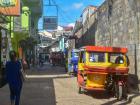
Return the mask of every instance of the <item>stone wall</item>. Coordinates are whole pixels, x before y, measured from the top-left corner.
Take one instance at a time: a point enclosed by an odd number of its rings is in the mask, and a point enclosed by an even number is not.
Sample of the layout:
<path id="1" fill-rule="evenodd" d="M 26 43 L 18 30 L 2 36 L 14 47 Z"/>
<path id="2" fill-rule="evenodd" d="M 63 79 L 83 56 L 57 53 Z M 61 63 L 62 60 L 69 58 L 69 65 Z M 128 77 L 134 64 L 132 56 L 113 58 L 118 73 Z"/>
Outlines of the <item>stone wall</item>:
<path id="1" fill-rule="evenodd" d="M 128 51 L 128 55 L 130 60 L 130 74 L 137 75 L 140 80 L 140 67 L 139 69 L 140 61 L 140 0 L 106 0 L 102 6 L 100 6 L 97 12 L 98 14 L 97 21 L 98 19 L 97 31 L 96 29 L 95 39 L 96 45 L 111 46 L 127 47 L 129 52 Z"/>
<path id="2" fill-rule="evenodd" d="M 75 34 L 76 35 L 78 39 L 76 39 L 76 48 L 79 48 L 83 46 L 90 45 L 95 45 L 95 35 L 97 28 L 97 21 L 95 21 L 92 23 L 88 22 L 88 26 L 87 24 L 84 24 L 82 28 L 78 30 Z"/>
<path id="3" fill-rule="evenodd" d="M 128 54 L 130 61 L 130 69 L 129 73 L 133 75 L 134 75 L 134 77 L 138 76 L 139 80 L 140 78 L 140 66 L 139 68 L 140 62 L 140 0 L 106 0 L 98 9 L 88 21 L 87 19 L 88 24 L 83 25 L 82 29 L 80 29 L 77 33 L 82 33 L 82 35 L 78 40 L 80 41 L 77 41 L 76 45 L 84 46 L 85 45 L 94 45 L 107 46 L 126 47 L 128 48 Z"/>
<path id="4" fill-rule="evenodd" d="M 138 14 L 138 9 L 135 5 L 138 3 L 134 3 L 137 1 L 135 0 L 108 0 L 99 8 L 97 12 L 98 12 L 98 27 L 96 33 L 96 44 L 98 45 L 102 45 L 102 44 L 106 45 L 117 46 L 123 45 L 127 45 L 127 43 L 132 44 L 136 44 L 134 43 L 138 42 L 138 22 L 139 18 L 137 14 Z M 137 0 L 138 1 L 140 0 Z"/>

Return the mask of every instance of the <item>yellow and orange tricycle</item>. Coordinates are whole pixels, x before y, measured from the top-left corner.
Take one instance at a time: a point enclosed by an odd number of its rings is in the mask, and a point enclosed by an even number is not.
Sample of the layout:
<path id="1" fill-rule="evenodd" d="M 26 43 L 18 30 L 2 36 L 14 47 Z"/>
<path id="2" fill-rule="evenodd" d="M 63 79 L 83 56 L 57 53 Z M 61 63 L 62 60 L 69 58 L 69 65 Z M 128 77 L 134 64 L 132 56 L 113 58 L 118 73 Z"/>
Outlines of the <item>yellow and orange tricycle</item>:
<path id="1" fill-rule="evenodd" d="M 79 54 L 78 67 L 78 71 L 77 78 L 79 89 L 79 93 L 83 93 L 83 91 L 88 90 L 100 91 L 104 91 L 113 92 L 117 99 L 120 100 L 124 98 L 127 98 L 127 80 L 129 68 L 128 69 L 129 62 L 128 58 L 126 54 L 127 52 L 127 48 L 108 47 L 98 46 L 85 46 L 81 48 L 80 49 Z"/>

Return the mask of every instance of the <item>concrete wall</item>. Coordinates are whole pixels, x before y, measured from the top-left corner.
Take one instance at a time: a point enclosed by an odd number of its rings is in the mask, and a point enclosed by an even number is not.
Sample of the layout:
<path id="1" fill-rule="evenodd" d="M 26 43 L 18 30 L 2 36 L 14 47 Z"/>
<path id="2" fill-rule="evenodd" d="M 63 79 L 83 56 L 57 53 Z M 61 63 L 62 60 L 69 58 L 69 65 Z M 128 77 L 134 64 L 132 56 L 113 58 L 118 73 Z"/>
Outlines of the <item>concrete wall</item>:
<path id="1" fill-rule="evenodd" d="M 83 25 L 81 29 L 78 30 L 75 34 L 78 38 L 76 41 L 76 48 L 77 48 L 88 45 L 95 45 L 95 35 L 97 28 L 97 22 L 99 21 L 95 20 L 95 16 L 93 14 L 93 18 L 92 16 L 91 19 L 86 21 L 84 25 Z"/>
<path id="2" fill-rule="evenodd" d="M 137 2 L 140 2 L 139 0 L 107 0 L 98 10 L 98 23 L 96 37 L 96 44 L 99 45 L 105 44 L 106 45 L 120 46 L 121 45 L 134 44 L 138 43 L 139 35 L 139 22 L 140 18 L 139 15 L 138 6 L 140 7 L 139 5 L 137 6 L 135 5 L 140 3 Z"/>
<path id="3" fill-rule="evenodd" d="M 78 42 L 82 45 L 85 45 L 83 41 L 88 42 L 87 45 L 91 45 L 96 44 L 94 45 L 108 46 L 127 47 L 129 51 L 128 54 L 130 61 L 130 74 L 134 75 L 134 77 L 138 76 L 139 80 L 140 78 L 140 66 L 139 68 L 140 62 L 140 0 L 106 0 L 91 17 L 89 21 L 89 24 L 83 26 L 82 30 L 82 36 L 77 40 L 83 40 Z M 92 41 L 85 41 L 88 39 L 91 39 L 92 38 Z M 133 79 L 132 84 L 137 80 Z M 86 32 L 85 30 L 88 28 L 88 29 Z M 80 32 L 76 32 L 79 33 L 81 32 L 79 29 Z M 96 43 L 92 42 L 93 41 L 96 41 L 94 42 Z M 86 34 L 86 38 L 85 36 Z"/>
<path id="4" fill-rule="evenodd" d="M 107 0 L 98 10 L 97 12 L 98 16 L 97 18 L 98 22 L 95 38 L 96 45 L 111 46 L 127 47 L 129 51 L 128 54 L 130 61 L 130 74 L 134 75 L 134 81 L 132 81 L 132 86 L 135 80 L 136 82 L 135 77 L 136 77 L 135 74 L 140 78 L 140 67 L 139 69 L 140 61 L 140 0 Z M 133 79 L 133 76 L 132 77 Z"/>

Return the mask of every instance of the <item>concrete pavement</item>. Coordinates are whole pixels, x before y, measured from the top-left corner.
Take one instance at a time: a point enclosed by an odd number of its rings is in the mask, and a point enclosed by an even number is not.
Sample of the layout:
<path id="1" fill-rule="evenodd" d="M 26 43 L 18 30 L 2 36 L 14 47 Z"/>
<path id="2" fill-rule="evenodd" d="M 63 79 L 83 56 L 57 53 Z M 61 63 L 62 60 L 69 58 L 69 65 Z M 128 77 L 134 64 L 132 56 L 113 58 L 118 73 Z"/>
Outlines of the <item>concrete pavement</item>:
<path id="1" fill-rule="evenodd" d="M 140 105 L 140 94 L 133 94 L 129 95 L 129 97 L 127 101 L 122 101 L 118 102 L 116 99 L 111 96 L 106 95 L 105 93 L 93 92 L 88 92 L 84 94 L 78 94 L 78 89 L 76 79 L 76 77 L 68 76 L 70 75 L 66 74 L 64 68 L 60 67 L 53 67 L 49 64 L 47 64 L 43 67 L 38 67 L 36 70 L 35 68 L 27 71 L 27 78 L 25 83 L 24 84 L 21 97 L 21 105 Z M 6 86 L 0 89 L 0 105 L 10 105 L 9 96 L 9 90 L 7 84 Z"/>

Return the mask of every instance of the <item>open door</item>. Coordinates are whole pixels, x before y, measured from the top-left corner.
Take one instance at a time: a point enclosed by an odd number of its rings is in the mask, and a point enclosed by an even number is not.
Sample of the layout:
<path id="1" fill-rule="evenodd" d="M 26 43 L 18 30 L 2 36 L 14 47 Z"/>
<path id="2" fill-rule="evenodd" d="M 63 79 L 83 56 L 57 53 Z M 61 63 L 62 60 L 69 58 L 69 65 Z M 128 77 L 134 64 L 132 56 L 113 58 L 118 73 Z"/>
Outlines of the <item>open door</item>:
<path id="1" fill-rule="evenodd" d="M 83 65 L 84 67 L 84 63 L 86 62 L 86 59 L 84 58 L 86 58 L 84 50 L 83 52 L 82 50 L 79 54 L 78 69 L 78 70 L 82 70 L 80 71 L 84 70 Z"/>

